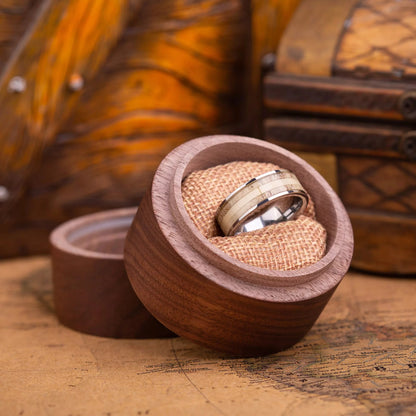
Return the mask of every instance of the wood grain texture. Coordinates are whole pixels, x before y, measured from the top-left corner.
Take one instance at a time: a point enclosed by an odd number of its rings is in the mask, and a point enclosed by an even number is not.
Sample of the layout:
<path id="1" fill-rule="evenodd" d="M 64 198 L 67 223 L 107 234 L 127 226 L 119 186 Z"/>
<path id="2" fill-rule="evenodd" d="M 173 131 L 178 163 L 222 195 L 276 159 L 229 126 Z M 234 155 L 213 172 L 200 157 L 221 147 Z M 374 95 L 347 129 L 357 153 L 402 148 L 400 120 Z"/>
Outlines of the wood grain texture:
<path id="1" fill-rule="evenodd" d="M 276 62 L 276 70 L 280 73 L 320 76 L 330 76 L 332 69 L 332 61 L 344 23 L 358 0 L 304 0 L 297 9 L 279 44 Z"/>
<path id="2" fill-rule="evenodd" d="M 317 113 L 344 116 L 350 116 L 366 118 L 379 118 L 395 120 L 402 120 L 406 119 L 413 120 L 416 115 L 416 90 L 413 84 L 373 81 L 368 80 L 364 81 L 338 77 L 315 77 L 287 75 L 282 75 L 278 73 L 271 73 L 265 77 L 264 96 L 264 102 L 267 108 L 274 111 L 279 110 Z"/>
<path id="3" fill-rule="evenodd" d="M 389 127 L 376 124 L 283 117 L 268 120 L 265 125 L 268 140 L 292 150 L 322 152 L 315 161 L 319 165 L 323 165 L 330 151 L 335 159 L 336 174 L 332 173 L 329 177 L 336 177 L 336 188 L 351 217 L 356 242 L 352 266 L 371 272 L 405 274 L 416 273 L 416 260 L 414 254 L 414 244 L 416 209 L 416 169 L 414 161 L 413 145 L 408 149 L 405 144 L 407 140 L 415 141 L 413 135 L 407 132 L 408 127 L 398 125 Z"/>
<path id="4" fill-rule="evenodd" d="M 259 135 L 261 131 L 262 108 L 261 104 L 262 90 L 262 70 L 265 71 L 270 63 L 270 59 L 275 53 L 276 49 L 284 30 L 292 18 L 294 12 L 301 0 L 251 0 L 251 35 L 249 40 L 251 44 L 251 49 L 249 67 L 249 71 L 246 116 L 247 127 L 246 131 L 255 136 Z"/>
<path id="5" fill-rule="evenodd" d="M 416 164 L 411 162 L 383 158 L 371 157 L 352 157 L 344 155 L 339 157 L 340 193 L 341 197 L 346 205 L 353 208 L 359 208 L 370 209 L 376 212 L 388 212 L 416 216 Z"/>
<path id="6" fill-rule="evenodd" d="M 4 68 L 4 67 L 17 44 L 33 17 L 35 12 L 41 1 L 42 0 L 16 0 L 12 1 L 8 0 L 0 0 L 0 73 Z"/>
<path id="7" fill-rule="evenodd" d="M 414 162 L 399 160 L 392 157 L 374 157 L 340 154 L 338 158 L 339 193 L 346 206 L 352 222 L 355 238 L 355 248 L 352 265 L 360 269 L 373 272 L 383 273 L 412 274 L 416 273 L 416 259 L 414 255 L 416 248 L 416 167 Z"/>
<path id="8" fill-rule="evenodd" d="M 337 189 L 351 216 L 357 241 L 352 265 L 368 271 L 387 273 L 416 273 L 413 241 L 416 199 L 415 186 L 416 135 L 413 129 L 416 112 L 414 57 L 416 49 L 416 34 L 414 27 L 416 9 L 413 1 L 364 0 L 351 2 L 350 12 L 343 15 L 330 7 L 321 14 L 327 20 L 318 31 L 312 7 L 319 9 L 324 2 L 303 2 L 303 14 L 299 12 L 288 27 L 276 60 L 277 72 L 268 74 L 265 80 L 264 101 L 269 113 L 264 125 L 266 138 L 291 150 L 322 153 L 322 161 L 331 153 L 337 167 Z M 331 29 L 335 35 L 329 40 L 319 40 L 320 34 L 327 34 Z M 333 2 L 339 7 L 346 6 L 348 2 Z M 286 71 L 280 62 L 289 63 Z M 294 52 L 292 58 L 288 51 Z"/>
<path id="9" fill-rule="evenodd" d="M 71 74 L 81 74 L 85 80 L 89 80 L 97 71 L 115 43 L 125 23 L 128 6 L 128 1 L 118 0 L 110 3 L 100 0 L 91 3 L 77 0 L 42 1 L 32 24 L 20 41 L 1 75 L 0 82 L 0 105 L 2 109 L 0 117 L 1 130 L 0 135 L 1 148 L 0 183 L 8 189 L 10 195 L 9 199 L 1 204 L 0 211 L 4 218 L 13 204 L 21 195 L 27 180 L 39 162 L 39 158 L 45 146 L 52 141 L 62 120 L 66 118 L 80 96 L 68 90 L 68 84 Z M 10 93 L 10 81 L 17 76 L 21 77 L 26 85 L 25 91 Z"/>
<path id="10" fill-rule="evenodd" d="M 123 338 L 148 338 L 172 336 L 173 334 L 159 323 L 143 306 L 132 289 L 125 271 L 123 251 L 125 237 L 136 212 L 136 208 L 111 210 L 85 216 L 66 222 L 53 231 L 50 238 L 51 244 L 53 289 L 55 311 L 60 322 L 70 328 L 85 333 L 104 337 Z"/>
<path id="11" fill-rule="evenodd" d="M 416 60 L 415 56 L 416 46 L 416 7 L 413 1 L 367 0 L 361 0 L 357 5 L 346 24 L 345 29 L 334 57 L 333 74 L 338 75 L 370 79 L 386 79 L 396 81 L 416 80 Z"/>
<path id="12" fill-rule="evenodd" d="M 334 290 L 346 272 L 351 258 L 353 245 L 351 226 L 342 204 L 332 189 L 316 171 L 296 156 L 279 147 L 253 139 L 233 136 L 213 136 L 193 140 L 177 148 L 166 157 L 156 173 L 152 187 L 142 201 L 126 240 L 125 251 L 126 269 L 134 290 L 151 313 L 167 327 L 177 333 L 209 347 L 239 355 L 260 355 L 287 348 L 305 335 L 317 318 Z M 229 162 L 234 160 L 249 160 L 274 163 L 295 172 L 315 202 L 317 218 L 328 231 L 327 252 L 319 262 L 300 270 L 283 272 L 258 268 L 235 260 L 208 242 L 197 229 L 187 214 L 182 199 L 181 182 L 190 172 Z"/>
<path id="13" fill-rule="evenodd" d="M 408 217 L 403 215 L 379 212 L 367 209 L 360 209 L 348 208 L 348 212 L 353 226 L 355 239 L 355 250 L 352 262 L 353 267 L 374 273 L 382 273 L 384 274 L 388 271 L 393 274 L 402 274 L 415 275 L 416 271 L 416 259 L 415 255 L 416 249 L 416 216 Z"/>
<path id="14" fill-rule="evenodd" d="M 43 253 L 47 251 L 47 233 L 56 225 L 70 218 L 100 210 L 138 204 L 140 198 L 150 183 L 154 172 L 162 158 L 178 144 L 202 134 L 228 131 L 233 132 L 241 127 L 243 116 L 246 72 L 242 70 L 249 53 L 249 4 L 242 0 L 199 0 L 195 2 L 164 0 L 163 2 L 145 1 L 128 2 L 128 18 L 119 33 L 116 45 L 101 63 L 100 69 L 91 77 L 79 70 L 85 81 L 84 88 L 79 92 L 69 92 L 64 74 L 56 75 L 62 83 L 58 85 L 62 107 L 67 112 L 67 101 L 73 103 L 67 117 L 51 119 L 59 112 L 51 98 L 51 108 L 57 111 L 48 118 L 48 135 L 42 134 L 40 141 L 34 139 L 19 157 L 43 149 L 42 154 L 32 154 L 37 166 L 24 184 L 25 190 L 20 201 L 10 211 L 3 207 L 9 213 L 7 222 L 0 224 L 0 238 L 9 240 L 9 245 L 0 249 L 1 257 L 29 253 Z M 105 18 L 112 18 L 111 28 L 117 24 L 111 8 L 102 11 L 98 6 L 99 13 L 90 18 L 101 27 L 96 34 L 104 44 L 109 34 L 99 35 L 105 26 Z M 89 44 L 79 46 L 81 52 L 95 45 L 81 37 L 74 37 L 75 26 L 61 44 L 62 53 L 70 55 L 68 65 L 72 65 L 71 45 L 65 46 L 76 38 L 79 42 Z M 28 96 L 31 83 L 24 94 L 12 94 L 12 99 L 38 111 L 37 101 L 29 105 Z M 35 85 L 47 95 L 56 90 L 49 90 L 49 79 L 46 75 Z M 84 8 L 86 13 L 92 2 L 78 6 L 75 15 L 65 15 L 72 21 Z M 17 128 L 18 139 L 13 142 L 14 153 L 25 143 Z M 8 162 L 1 165 L 10 177 L 12 170 L 6 168 Z M 5 155 L 2 151 L 0 158 L 2 163 Z M 98 68 L 98 60 L 91 56 L 95 63 Z M 21 168 L 26 171 L 29 166 L 25 165 Z M 0 184 L 7 185 L 5 178 Z"/>

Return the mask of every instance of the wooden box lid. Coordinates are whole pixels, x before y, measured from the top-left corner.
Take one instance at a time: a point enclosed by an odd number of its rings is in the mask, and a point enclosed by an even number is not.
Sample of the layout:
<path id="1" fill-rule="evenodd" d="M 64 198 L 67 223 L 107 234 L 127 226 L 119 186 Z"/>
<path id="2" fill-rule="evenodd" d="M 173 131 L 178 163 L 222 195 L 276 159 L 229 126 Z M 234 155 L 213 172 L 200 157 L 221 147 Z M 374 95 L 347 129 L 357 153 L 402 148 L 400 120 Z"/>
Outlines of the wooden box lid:
<path id="1" fill-rule="evenodd" d="M 283 36 L 278 49 L 274 71 L 265 78 L 265 103 L 270 109 L 291 110 L 390 120 L 416 120 L 416 28 L 416 9 L 407 2 L 368 0 L 361 1 L 355 0 L 303 0 L 296 11 Z"/>
<path id="2" fill-rule="evenodd" d="M 174 335 L 159 323 L 144 307 L 135 294 L 130 285 L 125 271 L 123 249 L 125 237 L 135 215 L 136 208 L 124 208 L 105 211 L 79 217 L 64 223 L 56 228 L 50 235 L 54 305 L 56 314 L 60 322 L 65 326 L 84 333 L 105 337 L 120 338 L 160 338 Z"/>
<path id="3" fill-rule="evenodd" d="M 323 178 L 307 163 L 292 153 L 278 146 L 255 139 L 233 136 L 212 136 L 193 140 L 178 147 L 163 160 L 154 177 L 152 187 L 142 201 L 128 233 L 125 245 L 125 263 L 128 276 L 135 292 L 146 307 L 161 323 L 174 332 L 211 348 L 239 355 L 256 355 L 270 353 L 289 347 L 302 338 L 312 326 L 349 267 L 353 249 L 353 239 L 350 221 L 339 198 Z M 244 160 L 275 163 L 294 172 L 311 195 L 316 205 L 317 218 L 327 230 L 327 251 L 323 258 L 315 264 L 296 271 L 281 271 L 258 268 L 231 258 L 209 242 L 197 229 L 186 212 L 181 193 L 181 181 L 191 172 L 236 160 Z"/>

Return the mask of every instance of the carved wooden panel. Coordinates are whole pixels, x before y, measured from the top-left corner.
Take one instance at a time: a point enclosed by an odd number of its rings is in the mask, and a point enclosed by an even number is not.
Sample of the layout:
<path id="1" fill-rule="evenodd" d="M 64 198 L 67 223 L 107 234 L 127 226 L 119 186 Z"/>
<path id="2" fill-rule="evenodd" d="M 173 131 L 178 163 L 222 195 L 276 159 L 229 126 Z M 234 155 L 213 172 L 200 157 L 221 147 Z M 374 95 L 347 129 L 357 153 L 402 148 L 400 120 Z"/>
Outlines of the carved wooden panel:
<path id="1" fill-rule="evenodd" d="M 267 107 L 273 110 L 286 110 L 304 112 L 335 114 L 342 116 L 347 116 L 412 120 L 416 120 L 416 86 L 410 83 L 402 83 L 368 80 L 358 80 L 349 78 L 333 77 L 315 77 L 292 75 L 284 75 L 277 73 L 270 73 L 265 78 L 264 102 Z"/>
<path id="2" fill-rule="evenodd" d="M 416 80 L 416 3 L 412 0 L 393 1 L 389 0 L 363 0 L 358 2 L 356 7 L 350 17 L 345 23 L 345 30 L 340 42 L 334 61 L 333 71 L 335 75 L 346 75 L 369 78 L 385 78 L 393 80 L 409 79 Z"/>
<path id="3" fill-rule="evenodd" d="M 375 123 L 356 122 L 343 120 L 333 120 L 290 116 L 278 116 L 264 120 L 265 138 L 274 140 L 279 144 L 292 150 L 302 150 L 320 152 L 330 152 L 340 154 L 349 154 L 379 156 L 412 160 L 416 160 L 416 132 L 410 126 L 396 125 L 383 125 Z"/>
<path id="4" fill-rule="evenodd" d="M 339 156 L 339 165 L 340 193 L 343 202 L 350 208 L 365 208 L 375 212 L 392 212 L 405 214 L 416 215 L 416 164 L 409 162 L 383 158 Z"/>
<path id="5" fill-rule="evenodd" d="M 356 239 L 356 253 L 353 259 L 353 266 L 378 272 L 412 273 L 416 271 L 415 251 L 416 215 L 416 137 L 414 126 L 416 118 L 416 2 L 412 0 L 303 0 L 283 36 L 276 58 L 276 71 L 268 74 L 265 79 L 264 101 L 268 112 L 264 125 L 267 138 L 291 149 L 324 154 L 332 153 L 338 160 L 338 189 L 351 217 Z M 400 252 L 391 250 L 391 244 L 401 248 Z"/>

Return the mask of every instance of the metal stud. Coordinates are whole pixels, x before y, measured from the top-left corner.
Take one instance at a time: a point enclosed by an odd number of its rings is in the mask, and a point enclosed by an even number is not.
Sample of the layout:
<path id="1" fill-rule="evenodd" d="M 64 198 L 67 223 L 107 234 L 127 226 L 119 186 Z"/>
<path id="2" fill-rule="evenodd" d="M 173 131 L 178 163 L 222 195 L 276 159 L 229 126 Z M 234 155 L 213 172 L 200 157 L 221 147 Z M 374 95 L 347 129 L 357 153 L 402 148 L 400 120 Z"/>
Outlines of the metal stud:
<path id="1" fill-rule="evenodd" d="M 84 86 L 84 80 L 82 76 L 78 73 L 72 73 L 69 79 L 68 85 L 70 90 L 76 92 L 82 90 Z"/>
<path id="2" fill-rule="evenodd" d="M 265 74 L 274 70 L 276 61 L 276 54 L 270 52 L 262 56 L 261 60 L 261 64 L 262 72 Z"/>
<path id="3" fill-rule="evenodd" d="M 10 193 L 6 187 L 0 185 L 0 202 L 4 202 L 8 200 L 10 197 Z"/>
<path id="4" fill-rule="evenodd" d="M 26 80 L 20 76 L 16 76 L 10 79 L 8 86 L 8 91 L 14 93 L 21 93 L 25 91 L 26 89 Z"/>
<path id="5" fill-rule="evenodd" d="M 403 77 L 405 73 L 405 69 L 402 68 L 392 67 L 391 72 L 394 77 L 398 79 L 404 78 Z"/>
<path id="6" fill-rule="evenodd" d="M 415 120 L 416 118 L 416 90 L 408 90 L 403 93 L 398 101 L 398 109 L 402 115 L 406 120 Z"/>
<path id="7" fill-rule="evenodd" d="M 410 131 L 406 133 L 405 133 L 402 138 L 400 144 L 400 148 L 403 153 L 408 159 L 413 161 L 416 160 L 416 132 L 414 131 Z"/>

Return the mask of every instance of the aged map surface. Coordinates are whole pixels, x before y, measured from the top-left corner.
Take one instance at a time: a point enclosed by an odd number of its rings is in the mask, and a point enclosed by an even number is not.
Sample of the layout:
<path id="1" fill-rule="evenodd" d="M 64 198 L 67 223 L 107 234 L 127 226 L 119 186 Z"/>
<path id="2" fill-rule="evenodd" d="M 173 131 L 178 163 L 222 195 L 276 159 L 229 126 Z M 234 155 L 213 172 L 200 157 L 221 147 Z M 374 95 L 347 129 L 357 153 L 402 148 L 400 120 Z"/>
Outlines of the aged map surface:
<path id="1" fill-rule="evenodd" d="M 158 340 L 117 340 L 84 335 L 61 326 L 57 321 L 53 311 L 49 258 L 24 259 L 0 262 L 0 363 L 1 372 L 0 397 L 0 415 L 101 415 L 105 416 L 128 415 L 416 415 L 416 278 L 378 277 L 349 272 L 314 327 L 302 341 L 287 351 L 264 357 L 239 359 L 200 347 L 182 338 Z"/>

